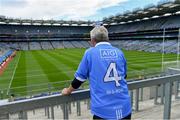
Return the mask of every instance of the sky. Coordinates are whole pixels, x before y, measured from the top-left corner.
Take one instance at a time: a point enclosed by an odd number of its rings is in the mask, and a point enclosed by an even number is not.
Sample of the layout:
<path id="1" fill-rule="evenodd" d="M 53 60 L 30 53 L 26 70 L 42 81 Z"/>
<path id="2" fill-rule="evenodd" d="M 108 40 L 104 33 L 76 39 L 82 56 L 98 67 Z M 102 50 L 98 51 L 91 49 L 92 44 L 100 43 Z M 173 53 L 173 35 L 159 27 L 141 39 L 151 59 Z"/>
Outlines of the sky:
<path id="1" fill-rule="evenodd" d="M 108 17 L 114 15 L 123 13 L 128 10 L 131 11 L 135 8 L 143 8 L 148 5 L 151 4 L 158 5 L 156 4 L 160 1 L 165 1 L 163 0 L 0 0 L 0 15 L 2 15 L 8 17 L 26 19 L 42 20 L 42 19 L 46 20 L 50 19 L 59 20 L 82 20 L 101 21 L 104 17 Z"/>

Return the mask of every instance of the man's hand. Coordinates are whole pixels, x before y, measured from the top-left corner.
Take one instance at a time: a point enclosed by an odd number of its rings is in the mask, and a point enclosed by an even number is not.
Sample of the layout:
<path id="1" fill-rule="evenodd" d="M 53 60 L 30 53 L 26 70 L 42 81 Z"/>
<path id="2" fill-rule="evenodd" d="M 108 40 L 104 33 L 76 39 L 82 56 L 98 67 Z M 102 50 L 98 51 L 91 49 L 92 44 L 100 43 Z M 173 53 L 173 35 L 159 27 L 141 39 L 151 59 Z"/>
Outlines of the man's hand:
<path id="1" fill-rule="evenodd" d="M 70 95 L 71 93 L 69 89 L 68 88 L 64 88 L 62 91 L 62 95 Z"/>
<path id="2" fill-rule="evenodd" d="M 61 93 L 63 94 L 61 95 L 70 95 L 73 90 L 74 92 L 74 88 L 70 86 L 69 88 L 64 88 Z"/>

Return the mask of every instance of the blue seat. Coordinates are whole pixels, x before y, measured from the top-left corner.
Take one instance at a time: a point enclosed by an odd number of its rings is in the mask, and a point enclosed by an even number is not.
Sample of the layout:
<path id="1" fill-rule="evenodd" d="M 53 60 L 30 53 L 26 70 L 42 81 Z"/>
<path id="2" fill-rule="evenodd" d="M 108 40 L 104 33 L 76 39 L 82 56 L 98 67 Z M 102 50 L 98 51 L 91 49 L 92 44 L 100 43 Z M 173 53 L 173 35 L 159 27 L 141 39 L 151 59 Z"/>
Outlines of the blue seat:
<path id="1" fill-rule="evenodd" d="M 5 54 L 0 57 L 0 65 L 10 56 L 12 55 L 14 51 L 13 50 L 9 50 L 9 51 L 5 53 Z"/>

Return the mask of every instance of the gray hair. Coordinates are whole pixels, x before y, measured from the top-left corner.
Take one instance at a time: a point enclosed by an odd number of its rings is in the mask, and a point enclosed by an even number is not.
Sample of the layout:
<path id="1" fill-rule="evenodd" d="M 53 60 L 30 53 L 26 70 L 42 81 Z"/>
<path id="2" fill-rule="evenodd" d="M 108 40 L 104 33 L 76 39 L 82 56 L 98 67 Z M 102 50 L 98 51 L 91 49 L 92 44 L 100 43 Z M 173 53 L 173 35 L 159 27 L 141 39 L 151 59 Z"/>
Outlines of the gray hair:
<path id="1" fill-rule="evenodd" d="M 91 39 L 94 39 L 97 43 L 103 41 L 109 41 L 108 33 L 107 29 L 103 26 L 98 26 L 94 28 L 93 28 L 90 33 Z"/>

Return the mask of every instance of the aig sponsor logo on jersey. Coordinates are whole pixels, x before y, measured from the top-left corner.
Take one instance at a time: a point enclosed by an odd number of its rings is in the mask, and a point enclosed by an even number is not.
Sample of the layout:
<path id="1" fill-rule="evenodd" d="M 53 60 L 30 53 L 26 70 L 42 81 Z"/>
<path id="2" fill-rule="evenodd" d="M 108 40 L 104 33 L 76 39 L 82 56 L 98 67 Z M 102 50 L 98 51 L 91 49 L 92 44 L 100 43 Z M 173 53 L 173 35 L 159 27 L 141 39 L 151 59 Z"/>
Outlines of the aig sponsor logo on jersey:
<path id="1" fill-rule="evenodd" d="M 111 59 L 118 58 L 117 51 L 114 49 L 100 49 L 100 54 L 101 58 Z"/>

